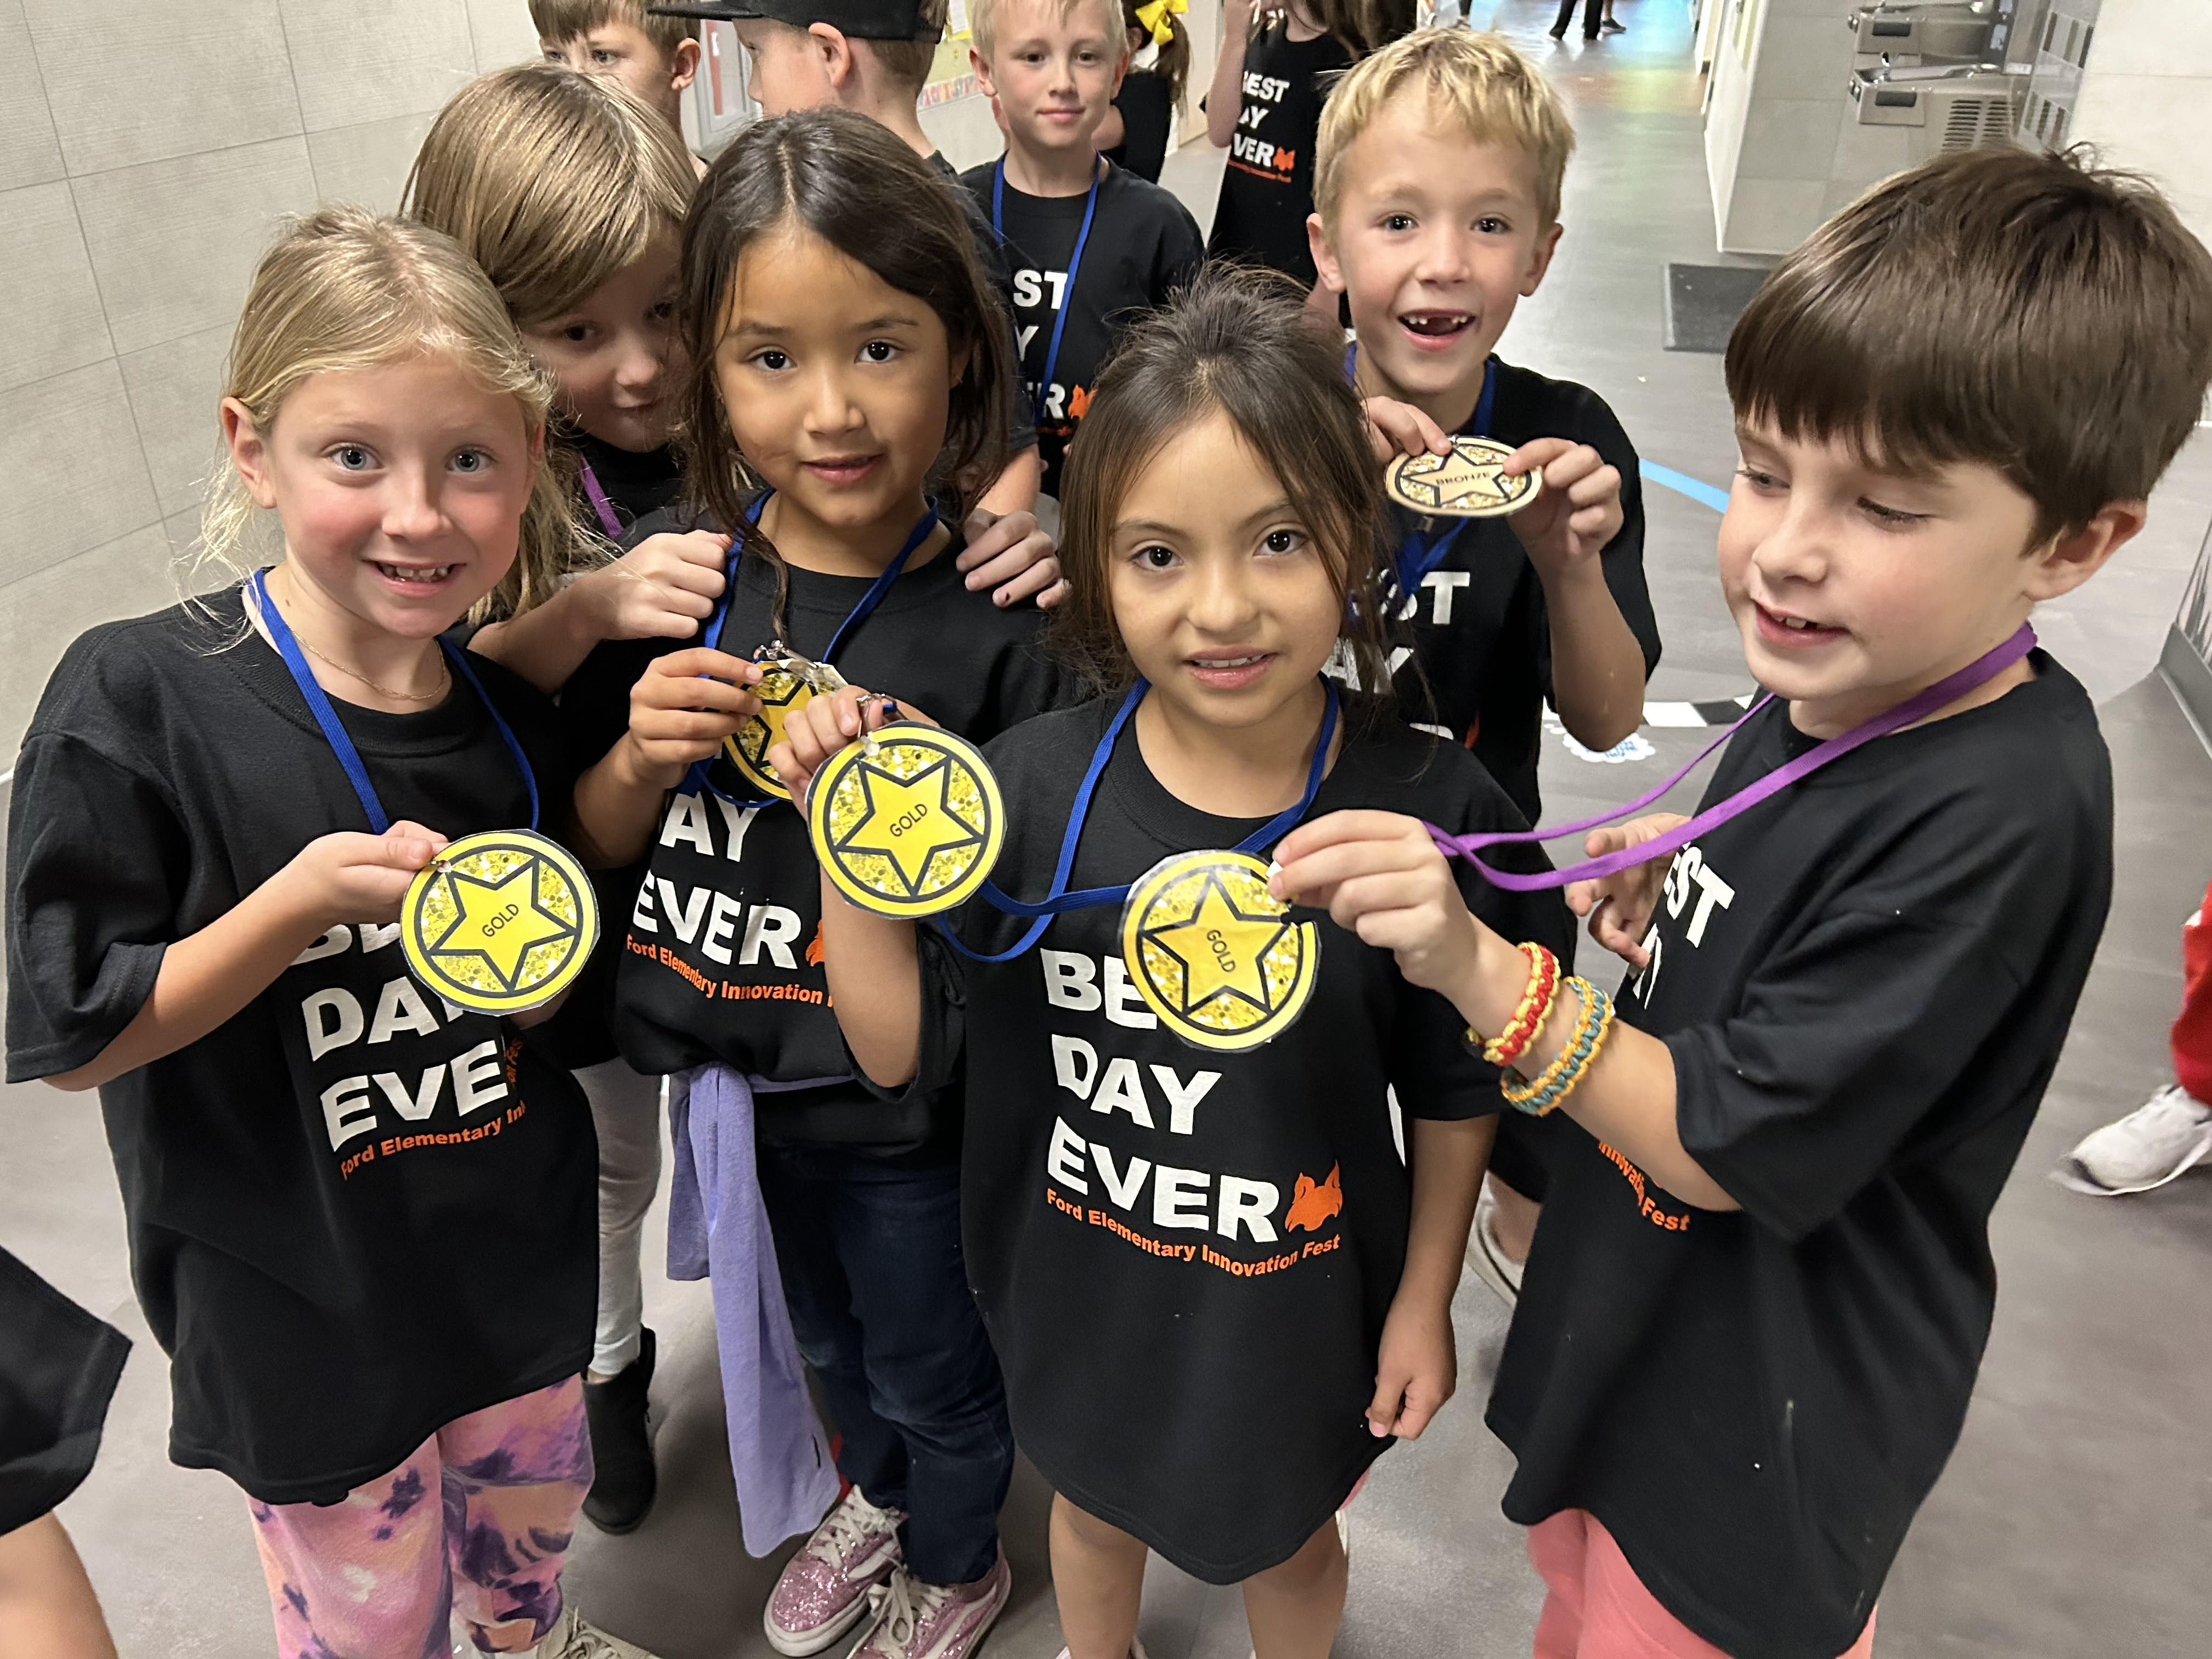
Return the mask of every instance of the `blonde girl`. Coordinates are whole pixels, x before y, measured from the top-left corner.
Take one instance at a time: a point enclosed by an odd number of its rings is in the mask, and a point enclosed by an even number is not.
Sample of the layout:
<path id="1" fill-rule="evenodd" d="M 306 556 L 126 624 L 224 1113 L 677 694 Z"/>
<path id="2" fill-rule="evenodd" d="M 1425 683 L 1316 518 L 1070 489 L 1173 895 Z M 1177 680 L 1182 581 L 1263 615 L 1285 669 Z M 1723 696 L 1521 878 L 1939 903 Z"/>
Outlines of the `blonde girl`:
<path id="1" fill-rule="evenodd" d="M 393 918 L 410 878 L 452 836 L 566 817 L 570 786 L 550 707 L 514 676 L 447 647 L 440 636 L 489 595 L 528 596 L 573 562 L 575 536 L 544 448 L 550 391 L 483 276 L 448 239 L 402 222 L 335 208 L 301 221 L 261 261 L 233 343 L 220 417 L 231 461 L 204 517 L 209 559 L 270 567 L 166 612 L 94 628 L 75 641 L 49 683 L 19 760 L 9 854 L 9 1075 L 100 1091 L 124 1196 L 137 1287 L 149 1325 L 173 1362 L 174 1461 L 225 1472 L 246 1492 L 283 1655 L 442 1653 L 456 1614 L 477 1650 L 606 1659 L 641 1650 L 598 1634 L 562 1602 L 561 1563 L 591 1473 L 579 1377 L 589 1354 L 593 1297 L 592 1127 L 574 1085 L 498 1021 L 427 997 L 407 974 Z"/>

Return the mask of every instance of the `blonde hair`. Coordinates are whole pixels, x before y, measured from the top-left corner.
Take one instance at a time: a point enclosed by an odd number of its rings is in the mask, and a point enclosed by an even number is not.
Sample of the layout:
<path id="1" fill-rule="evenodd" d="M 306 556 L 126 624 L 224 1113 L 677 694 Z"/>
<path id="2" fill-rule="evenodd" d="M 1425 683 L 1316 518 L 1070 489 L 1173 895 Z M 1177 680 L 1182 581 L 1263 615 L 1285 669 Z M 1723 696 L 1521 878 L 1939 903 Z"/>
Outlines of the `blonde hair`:
<path id="1" fill-rule="evenodd" d="M 969 30 L 975 47 L 987 64 L 994 60 L 997 40 L 997 13 L 1006 0 L 969 0 Z M 1063 20 L 1071 17 L 1086 3 L 1096 8 L 1109 44 L 1121 47 L 1126 41 L 1123 0 L 1048 0 L 1056 4 Z"/>
<path id="2" fill-rule="evenodd" d="M 611 81 L 543 61 L 489 72 L 463 88 L 438 114 L 410 171 L 402 211 L 455 240 L 489 276 L 518 327 L 541 325 L 566 313 L 644 254 L 657 238 L 676 238 L 692 194 L 696 171 L 677 134 L 644 101 Z"/>
<path id="3" fill-rule="evenodd" d="M 664 55 L 672 55 L 686 40 L 693 39 L 693 21 L 685 17 L 653 14 L 641 0 L 530 0 L 529 10 L 540 40 L 557 46 L 611 23 L 625 23 L 640 29 Z"/>
<path id="4" fill-rule="evenodd" d="M 312 374 L 364 370 L 430 356 L 449 358 L 489 392 L 514 397 L 526 425 L 542 434 L 555 395 L 551 379 L 524 349 L 498 297 L 480 270 L 449 238 L 421 225 L 356 208 L 324 208 L 293 222 L 258 266 L 230 348 L 223 394 L 241 403 L 258 432 L 270 434 L 287 398 Z M 526 611 L 555 592 L 563 574 L 581 561 L 583 545 L 564 484 L 556 477 L 541 443 L 515 561 L 496 589 L 471 613 L 479 618 Z M 236 575 L 248 568 L 261 514 L 234 467 L 225 466 L 215 480 L 204 505 L 197 568 L 214 565 Z"/>
<path id="5" fill-rule="evenodd" d="M 1571 125 L 1556 90 L 1531 61 L 1498 33 L 1426 27 L 1401 37 L 1362 60 L 1334 87 L 1324 106 L 1317 136 L 1315 201 L 1325 226 L 1330 225 L 1343 187 L 1346 152 L 1385 107 L 1410 87 L 1425 98 L 1431 112 L 1460 125 L 1471 143 L 1516 146 L 1537 164 L 1540 208 L 1546 227 L 1558 220 L 1565 169 L 1576 142 Z"/>

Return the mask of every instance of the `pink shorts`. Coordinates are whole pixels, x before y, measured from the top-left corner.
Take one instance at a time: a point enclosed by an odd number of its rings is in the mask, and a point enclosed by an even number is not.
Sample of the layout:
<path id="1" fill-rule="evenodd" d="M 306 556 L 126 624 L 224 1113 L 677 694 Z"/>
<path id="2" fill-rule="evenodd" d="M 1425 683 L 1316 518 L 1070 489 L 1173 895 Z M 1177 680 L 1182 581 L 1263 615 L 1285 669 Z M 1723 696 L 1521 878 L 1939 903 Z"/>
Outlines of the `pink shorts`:
<path id="1" fill-rule="evenodd" d="M 1587 1510 L 1574 1509 L 1557 1513 L 1528 1531 L 1530 1562 L 1547 1583 L 1547 1597 L 1535 1628 L 1534 1659 L 1729 1659 L 1725 1650 L 1705 1640 L 1668 1612 L 1638 1578 L 1607 1528 Z M 1869 1659 L 1875 1622 L 1871 1616 L 1856 1642 L 1838 1659 Z"/>

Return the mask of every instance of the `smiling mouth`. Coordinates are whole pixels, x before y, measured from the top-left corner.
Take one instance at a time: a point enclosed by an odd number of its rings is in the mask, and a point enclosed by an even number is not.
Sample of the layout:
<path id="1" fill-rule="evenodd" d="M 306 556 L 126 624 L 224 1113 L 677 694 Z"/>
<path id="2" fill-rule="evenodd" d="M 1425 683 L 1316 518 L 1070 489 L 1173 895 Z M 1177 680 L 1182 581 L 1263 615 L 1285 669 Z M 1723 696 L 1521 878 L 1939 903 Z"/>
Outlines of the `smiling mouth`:
<path id="1" fill-rule="evenodd" d="M 434 566 L 415 567 L 403 566 L 376 561 L 374 567 L 387 580 L 408 586 L 434 586 L 447 580 L 460 567 L 453 563 Z"/>
<path id="2" fill-rule="evenodd" d="M 1400 314 L 1397 321 L 1408 331 L 1424 337 L 1445 340 L 1455 338 L 1473 327 L 1476 319 L 1471 314 L 1457 311 L 1417 311 Z"/>
<path id="3" fill-rule="evenodd" d="M 871 454 L 834 457 L 806 461 L 802 464 L 807 470 L 831 479 L 850 480 L 860 477 L 874 465 L 879 457 Z"/>
<path id="4" fill-rule="evenodd" d="M 1788 640 L 1808 642 L 1841 636 L 1848 631 L 1838 626 L 1815 622 L 1810 619 L 1776 611 L 1754 600 L 1753 605 L 1763 632 Z"/>

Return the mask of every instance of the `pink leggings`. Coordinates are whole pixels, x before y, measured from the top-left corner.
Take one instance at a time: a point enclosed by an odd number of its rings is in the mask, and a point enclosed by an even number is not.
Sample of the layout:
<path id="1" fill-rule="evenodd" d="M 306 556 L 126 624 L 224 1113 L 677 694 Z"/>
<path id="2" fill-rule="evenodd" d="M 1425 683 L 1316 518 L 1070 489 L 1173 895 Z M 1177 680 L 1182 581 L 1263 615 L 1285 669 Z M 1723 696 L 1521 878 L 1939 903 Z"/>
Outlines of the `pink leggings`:
<path id="1" fill-rule="evenodd" d="M 452 1614 L 459 1611 L 477 1648 L 488 1653 L 527 1650 L 562 1613 L 561 1570 L 592 1473 L 580 1377 L 456 1419 L 441 1428 L 395 1470 L 355 1490 L 333 1505 L 249 1504 L 272 1605 L 281 1659 L 415 1659 L 448 1653 Z"/>
<path id="2" fill-rule="evenodd" d="M 1577 1509 L 1560 1511 L 1528 1530 L 1528 1549 L 1531 1562 L 1546 1583 L 1548 1593 L 1534 1632 L 1534 1659 L 1729 1659 L 1723 1650 L 1703 1639 L 1668 1613 L 1636 1575 L 1611 1533 L 1589 1512 Z M 1838 1659 L 1869 1659 L 1875 1622 L 1871 1616 L 1856 1640 Z"/>

